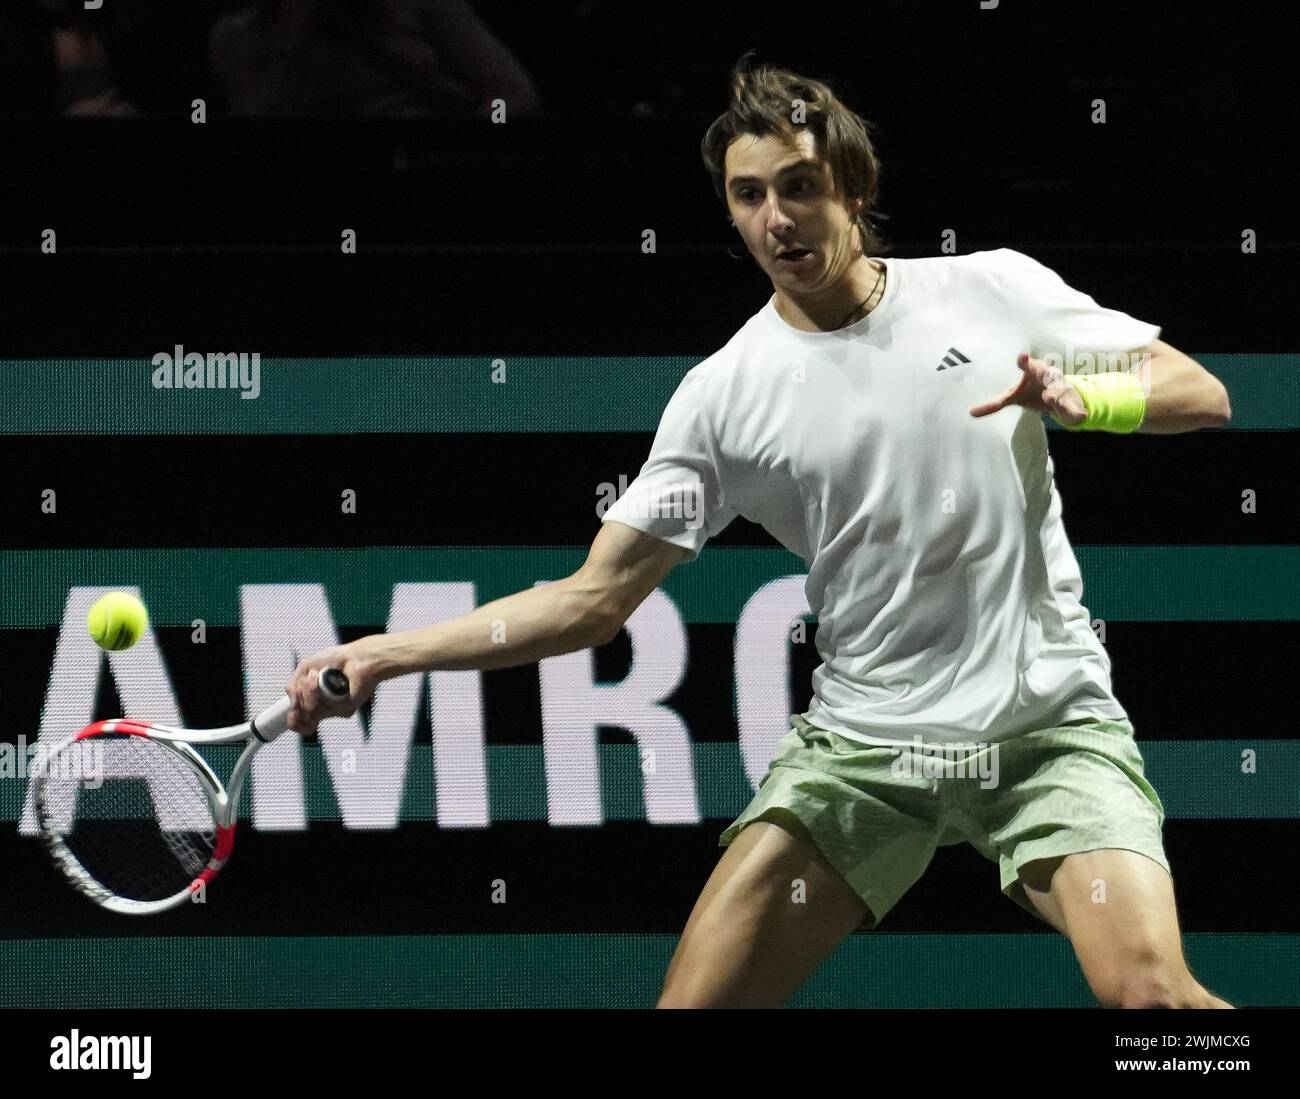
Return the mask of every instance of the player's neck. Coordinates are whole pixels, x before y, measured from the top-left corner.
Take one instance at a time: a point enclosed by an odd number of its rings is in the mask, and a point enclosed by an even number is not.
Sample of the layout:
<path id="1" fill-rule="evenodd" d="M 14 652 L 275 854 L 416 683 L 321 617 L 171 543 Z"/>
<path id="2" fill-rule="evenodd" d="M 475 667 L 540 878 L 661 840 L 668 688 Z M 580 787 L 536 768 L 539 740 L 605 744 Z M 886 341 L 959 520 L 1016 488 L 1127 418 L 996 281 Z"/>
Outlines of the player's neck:
<path id="1" fill-rule="evenodd" d="M 793 295 L 776 287 L 774 307 L 781 319 L 798 330 L 810 332 L 829 332 L 851 325 L 869 314 L 880 303 L 887 279 L 885 264 L 860 256 L 847 273 L 833 288 L 815 295 Z"/>

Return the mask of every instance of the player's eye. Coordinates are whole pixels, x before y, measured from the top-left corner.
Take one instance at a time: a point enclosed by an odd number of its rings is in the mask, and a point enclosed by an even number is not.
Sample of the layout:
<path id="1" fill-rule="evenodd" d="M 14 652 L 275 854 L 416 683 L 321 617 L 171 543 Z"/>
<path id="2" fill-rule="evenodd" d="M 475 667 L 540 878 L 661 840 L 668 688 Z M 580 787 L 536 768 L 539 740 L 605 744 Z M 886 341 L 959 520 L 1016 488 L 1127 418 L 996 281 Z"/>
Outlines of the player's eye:
<path id="1" fill-rule="evenodd" d="M 794 181 L 796 185 L 807 185 L 802 187 L 797 193 L 801 193 L 807 190 L 811 187 L 811 183 L 805 177 L 801 177 Z M 748 196 L 756 192 L 755 188 L 745 188 L 740 191 L 738 196 L 741 201 L 749 201 Z"/>

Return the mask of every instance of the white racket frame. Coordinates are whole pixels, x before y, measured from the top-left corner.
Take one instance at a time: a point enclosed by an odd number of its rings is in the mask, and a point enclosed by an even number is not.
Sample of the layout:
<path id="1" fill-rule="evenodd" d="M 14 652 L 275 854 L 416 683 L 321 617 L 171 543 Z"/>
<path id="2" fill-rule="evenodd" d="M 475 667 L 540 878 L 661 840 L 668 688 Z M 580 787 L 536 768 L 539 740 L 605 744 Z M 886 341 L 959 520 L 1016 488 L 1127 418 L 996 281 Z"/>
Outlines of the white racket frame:
<path id="1" fill-rule="evenodd" d="M 152 722 L 121 718 L 93 723 L 52 751 L 32 780 L 32 797 L 39 828 L 52 860 L 74 888 L 106 910 L 129 915 L 154 915 L 187 903 L 211 881 L 230 858 L 243 783 L 256 753 L 286 731 L 291 700 L 287 695 L 245 723 L 208 730 L 190 730 Z M 115 733 L 140 736 L 171 750 L 195 775 L 208 797 L 216 832 L 216 846 L 205 867 L 187 886 L 169 897 L 147 901 L 118 896 L 96 880 L 84 867 L 52 823 L 53 815 L 47 801 L 46 779 L 57 770 L 56 761 L 61 754 L 97 736 Z M 231 772 L 228 790 L 193 746 L 247 743 Z M 325 677 L 332 669 L 321 669 L 317 680 L 325 696 L 338 700 L 347 697 L 347 691 L 337 695 L 327 687 Z"/>

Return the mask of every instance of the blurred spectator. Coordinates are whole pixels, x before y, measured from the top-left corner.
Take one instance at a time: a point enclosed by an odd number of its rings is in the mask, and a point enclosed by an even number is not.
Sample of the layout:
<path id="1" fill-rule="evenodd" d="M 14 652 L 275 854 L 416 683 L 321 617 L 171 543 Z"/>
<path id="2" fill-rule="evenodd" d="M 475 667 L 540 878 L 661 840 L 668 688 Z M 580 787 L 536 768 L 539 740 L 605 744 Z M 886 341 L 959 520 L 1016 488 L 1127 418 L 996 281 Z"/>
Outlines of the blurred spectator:
<path id="1" fill-rule="evenodd" d="M 93 20 L 82 4 L 64 0 L 6 0 L 0 14 L 0 65 L 4 65 L 0 84 L 0 106 L 7 110 L 57 112 L 75 115 L 97 115 L 120 116 L 138 113 L 136 106 L 125 95 L 107 53 L 101 31 L 105 23 Z"/>
<path id="2" fill-rule="evenodd" d="M 502 98 L 511 114 L 540 111 L 542 104 L 529 75 L 464 0 L 255 0 L 243 9 L 217 21 L 210 36 L 210 62 L 231 113 L 254 114 L 333 113 L 418 116 L 434 113 L 490 109 L 491 100 Z"/>
<path id="3" fill-rule="evenodd" d="M 193 99 L 215 100 L 217 93 L 206 67 L 209 31 L 225 0 L 188 0 L 182 5 L 173 0 L 111 0 L 98 9 L 86 10 L 82 0 L 0 0 L 0 111 L 106 116 L 122 116 L 143 113 L 189 113 Z"/>
<path id="4" fill-rule="evenodd" d="M 464 0 L 184 0 L 113 0 L 89 12 L 80 0 L 0 0 L 0 111 L 106 116 L 189 112 L 192 99 L 202 98 L 238 114 L 334 113 L 411 116 L 488 109 L 493 99 L 502 98 L 511 114 L 540 112 L 542 104 L 531 77 Z"/>
<path id="5" fill-rule="evenodd" d="M 74 22 L 66 26 L 56 26 L 54 30 L 54 45 L 56 76 L 56 107 L 68 115 L 81 116 L 121 116 L 139 114 L 138 107 L 126 98 L 110 65 L 103 41 L 97 30 Z"/>

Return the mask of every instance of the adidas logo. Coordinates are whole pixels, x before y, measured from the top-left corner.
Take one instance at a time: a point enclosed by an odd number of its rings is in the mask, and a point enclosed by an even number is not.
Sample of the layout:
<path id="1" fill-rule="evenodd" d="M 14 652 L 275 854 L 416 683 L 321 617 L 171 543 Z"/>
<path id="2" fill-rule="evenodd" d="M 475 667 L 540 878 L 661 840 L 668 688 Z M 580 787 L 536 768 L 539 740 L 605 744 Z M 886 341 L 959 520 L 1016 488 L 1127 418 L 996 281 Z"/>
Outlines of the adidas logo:
<path id="1" fill-rule="evenodd" d="M 958 350 L 950 347 L 943 360 L 942 364 L 935 369 L 940 371 L 963 364 L 972 362 Z"/>

